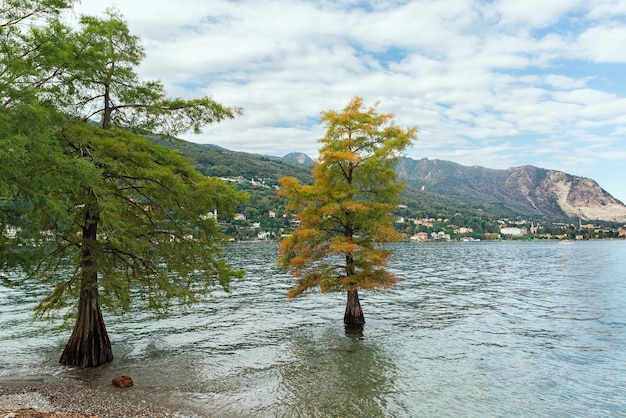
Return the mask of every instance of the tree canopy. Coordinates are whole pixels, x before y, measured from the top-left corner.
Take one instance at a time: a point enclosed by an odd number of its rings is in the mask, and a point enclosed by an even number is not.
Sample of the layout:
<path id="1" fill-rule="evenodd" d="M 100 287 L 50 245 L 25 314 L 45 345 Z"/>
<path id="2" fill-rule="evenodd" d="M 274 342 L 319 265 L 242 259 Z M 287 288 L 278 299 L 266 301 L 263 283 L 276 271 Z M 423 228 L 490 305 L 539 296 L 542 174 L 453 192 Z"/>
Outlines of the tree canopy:
<path id="1" fill-rule="evenodd" d="M 76 326 L 60 361 L 65 365 L 96 366 L 114 359 L 100 310 L 101 305 L 112 310 L 128 310 L 136 297 L 145 300 L 147 308 L 164 313 L 172 302 L 192 302 L 218 285 L 227 290 L 230 280 L 242 274 L 223 261 L 221 249 L 225 239 L 214 219 L 206 215 L 215 210 L 228 217 L 245 196 L 219 180 L 205 177 L 193 169 L 188 160 L 138 134 L 151 133 L 172 135 L 187 131 L 199 132 L 204 125 L 240 115 L 241 108 L 223 106 L 208 97 L 192 99 L 168 98 L 160 81 L 142 81 L 135 70 L 145 55 L 138 38 L 130 34 L 126 23 L 118 13 L 109 9 L 104 18 L 82 16 L 77 31 L 55 19 L 70 2 L 46 0 L 7 1 L 0 11 L 0 48 L 5 52 L 0 60 L 0 134 L 0 154 L 7 163 L 0 166 L 0 252 L 5 256 L 3 268 L 18 266 L 27 273 L 25 280 L 46 283 L 51 289 L 35 310 L 40 315 L 53 313 L 79 299 Z"/>
<path id="2" fill-rule="evenodd" d="M 217 285 L 228 290 L 230 278 L 240 275 L 221 259 L 221 246 L 226 238 L 219 230 L 216 221 L 206 215 L 214 210 L 225 214 L 232 213 L 243 196 L 218 179 L 204 177 L 193 169 L 185 158 L 142 137 L 117 129 L 105 130 L 82 123 L 63 128 L 62 137 L 69 155 L 87 160 L 99 169 L 99 176 L 86 187 L 65 189 L 62 197 L 72 203 L 72 223 L 47 225 L 51 235 L 45 239 L 46 249 L 34 274 L 40 281 L 54 281 L 53 291 L 38 305 L 37 312 L 44 313 L 71 304 L 80 291 L 83 237 L 81 232 L 86 223 L 86 211 L 95 207 L 98 212 L 98 235 L 93 257 L 97 260 L 102 306 L 111 310 L 129 310 L 133 297 L 144 299 L 150 309 L 163 313 L 173 301 L 191 302 Z M 67 271 L 61 280 L 52 278 L 60 274 L 59 269 Z M 40 218 L 39 222 L 42 226 L 46 220 Z"/>
<path id="3" fill-rule="evenodd" d="M 6 0 L 0 7 L 0 161 L 0 263 L 0 268 L 6 268 L 33 260 L 29 252 L 17 251 L 40 237 L 40 231 L 30 227 L 32 223 L 29 218 L 44 217 L 55 222 L 68 222 L 66 201 L 59 198 L 57 187 L 64 188 L 78 187 L 91 181 L 96 170 L 83 160 L 68 159 L 61 144 L 55 140 L 59 128 L 68 118 L 53 107 L 43 104 L 38 97 L 40 81 L 46 71 L 35 62 L 40 62 L 54 39 L 36 39 L 34 34 L 40 27 L 53 26 L 63 11 L 72 5 L 74 1 L 52 0 Z"/>
<path id="4" fill-rule="evenodd" d="M 318 288 L 322 291 L 344 291 L 353 292 L 357 290 L 391 286 L 396 283 L 396 278 L 384 268 L 390 254 L 389 250 L 382 248 L 379 244 L 399 239 L 393 225 L 392 212 L 397 205 L 402 184 L 396 181 L 395 160 L 416 136 L 417 128 L 403 129 L 392 123 L 393 114 L 378 114 L 375 108 L 364 109 L 362 99 L 356 96 L 341 112 L 333 111 L 324 112 L 321 119 L 327 128 L 325 137 L 321 139 L 319 163 L 313 170 L 313 185 L 302 185 L 296 178 L 282 178 L 279 194 L 289 199 L 288 209 L 296 212 L 300 226 L 293 234 L 281 241 L 279 266 L 290 270 L 296 281 L 295 287 L 287 294 L 293 298 L 312 288 Z"/>

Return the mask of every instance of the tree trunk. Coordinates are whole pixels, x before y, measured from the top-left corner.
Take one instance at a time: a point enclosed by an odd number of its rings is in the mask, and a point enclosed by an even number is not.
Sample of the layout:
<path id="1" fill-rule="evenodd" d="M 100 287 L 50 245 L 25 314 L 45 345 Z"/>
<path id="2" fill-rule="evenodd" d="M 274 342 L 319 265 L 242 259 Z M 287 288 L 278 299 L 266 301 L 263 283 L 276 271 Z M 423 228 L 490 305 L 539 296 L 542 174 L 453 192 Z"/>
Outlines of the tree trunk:
<path id="1" fill-rule="evenodd" d="M 344 316 L 344 323 L 347 329 L 351 329 L 362 330 L 365 323 L 364 316 L 360 305 L 357 288 L 355 286 L 350 288 L 347 292 L 347 301 L 346 308 Z"/>
<path id="2" fill-rule="evenodd" d="M 96 260 L 97 230 L 99 219 L 99 211 L 95 197 L 91 191 L 94 201 L 86 205 L 85 220 L 83 231 L 81 254 L 81 271 L 82 277 L 79 304 L 75 327 L 60 359 L 60 363 L 64 365 L 84 367 L 94 367 L 113 361 L 113 355 L 110 342 L 103 318 L 99 302 L 98 285 L 98 273 Z"/>
<path id="3" fill-rule="evenodd" d="M 110 95 L 109 84 L 105 85 L 104 100 L 104 107 L 102 123 L 102 129 L 109 129 L 112 117 L 112 110 L 110 104 Z"/>

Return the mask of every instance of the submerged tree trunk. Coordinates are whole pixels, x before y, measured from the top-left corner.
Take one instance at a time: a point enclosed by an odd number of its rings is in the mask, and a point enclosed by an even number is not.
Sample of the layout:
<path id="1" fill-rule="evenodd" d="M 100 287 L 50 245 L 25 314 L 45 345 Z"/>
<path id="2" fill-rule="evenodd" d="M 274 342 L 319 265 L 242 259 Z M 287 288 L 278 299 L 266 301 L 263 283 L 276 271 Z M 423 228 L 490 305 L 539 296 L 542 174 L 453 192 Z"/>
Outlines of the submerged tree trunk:
<path id="1" fill-rule="evenodd" d="M 350 288 L 347 292 L 347 301 L 346 308 L 344 316 L 344 323 L 347 329 L 354 329 L 358 330 L 362 329 L 365 323 L 364 317 L 359 300 L 358 293 L 356 286 Z"/>
<path id="2" fill-rule="evenodd" d="M 96 259 L 97 230 L 99 219 L 99 213 L 97 202 L 87 204 L 83 229 L 81 256 L 81 271 L 82 277 L 79 304 L 75 327 L 60 359 L 60 363 L 64 365 L 84 367 L 94 367 L 113 361 L 113 355 L 111 345 L 104 322 L 99 302 L 98 285 L 98 275 Z"/>
<path id="3" fill-rule="evenodd" d="M 356 283 L 351 282 L 348 286 L 347 293 L 347 302 L 344 317 L 344 324 L 347 332 L 361 332 L 365 323 L 363 312 L 360 305 L 358 294 L 358 288 Z M 346 262 L 345 269 L 347 278 L 355 275 L 355 262 L 351 253 L 346 255 Z M 354 231 L 350 230 L 346 232 L 346 236 L 352 237 Z"/>

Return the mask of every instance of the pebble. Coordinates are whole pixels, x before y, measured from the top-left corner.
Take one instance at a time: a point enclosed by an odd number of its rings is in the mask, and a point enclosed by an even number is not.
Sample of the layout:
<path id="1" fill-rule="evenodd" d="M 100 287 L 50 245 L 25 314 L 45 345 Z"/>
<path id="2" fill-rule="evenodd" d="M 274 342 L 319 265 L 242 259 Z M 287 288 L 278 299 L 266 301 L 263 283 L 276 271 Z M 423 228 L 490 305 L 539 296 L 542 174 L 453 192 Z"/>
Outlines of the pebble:
<path id="1" fill-rule="evenodd" d="M 75 383 L 60 380 L 47 382 L 0 382 L 0 418 L 12 418 L 12 413 L 15 418 L 24 416 L 63 417 L 131 418 L 139 417 L 162 418 L 198 417 L 191 413 L 189 415 L 179 412 L 170 411 L 158 405 L 154 405 L 128 395 L 128 392 L 122 391 L 115 393 L 95 390 Z M 39 411 L 48 411 L 50 414 L 40 415 L 28 415 L 28 411 L 35 413 Z"/>

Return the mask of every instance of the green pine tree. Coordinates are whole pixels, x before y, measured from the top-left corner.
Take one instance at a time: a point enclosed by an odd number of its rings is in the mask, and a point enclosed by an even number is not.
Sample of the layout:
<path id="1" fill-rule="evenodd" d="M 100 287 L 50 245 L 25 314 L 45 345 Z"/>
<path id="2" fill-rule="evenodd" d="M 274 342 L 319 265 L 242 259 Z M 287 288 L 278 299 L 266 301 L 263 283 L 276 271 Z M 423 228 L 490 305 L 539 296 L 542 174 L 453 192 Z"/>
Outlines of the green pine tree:
<path id="1" fill-rule="evenodd" d="M 79 300 L 74 329 L 60 360 L 62 364 L 89 367 L 111 362 L 113 355 L 101 308 L 120 311 L 128 310 L 136 297 L 143 299 L 149 309 L 163 313 L 173 304 L 194 302 L 218 285 L 228 290 L 229 282 L 242 274 L 224 262 L 221 250 L 225 239 L 215 220 L 205 215 L 217 209 L 222 216 L 230 215 L 244 196 L 220 181 L 202 176 L 191 167 L 189 161 L 139 135 L 150 132 L 172 135 L 187 131 L 199 132 L 204 125 L 235 117 L 242 110 L 223 106 L 208 97 L 188 100 L 167 98 L 161 82 L 140 80 L 135 70 L 145 55 L 137 37 L 130 34 L 126 23 L 117 12 L 109 11 L 105 18 L 81 17 L 80 30 L 74 30 L 53 19 L 42 26 L 35 25 L 28 31 L 11 31 L 2 39 L 13 48 L 12 58 L 22 56 L 27 66 L 14 65 L 9 58 L 2 61 L 6 72 L 0 76 L 5 113 L 0 119 L 0 124 L 10 139 L 0 149 L 3 157 L 21 156 L 0 170 L 0 193 L 3 224 L 18 232 L 14 238 L 3 234 L 4 248 L 27 271 L 29 279 L 49 284 L 52 289 L 35 310 L 38 315 L 48 315 Z M 39 123 L 30 125 L 5 115 L 20 112 Z M 17 242 L 30 244 L 15 252 Z M 3 13 L 1 21 L 10 21 Z"/>

